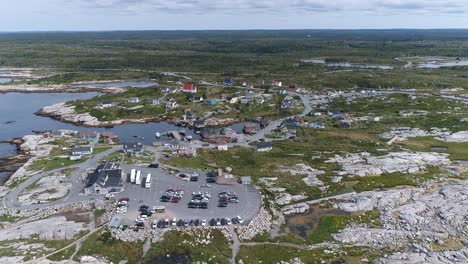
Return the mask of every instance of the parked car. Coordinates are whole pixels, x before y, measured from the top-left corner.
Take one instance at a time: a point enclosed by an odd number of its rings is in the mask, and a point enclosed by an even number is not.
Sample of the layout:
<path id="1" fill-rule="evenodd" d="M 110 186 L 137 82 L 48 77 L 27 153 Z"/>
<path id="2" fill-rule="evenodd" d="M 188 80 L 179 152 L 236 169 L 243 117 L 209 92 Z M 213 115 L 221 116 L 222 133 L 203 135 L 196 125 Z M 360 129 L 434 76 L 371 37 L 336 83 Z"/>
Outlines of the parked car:
<path id="1" fill-rule="evenodd" d="M 201 226 L 204 226 L 202 227 L 206 226 L 207 222 L 206 219 L 202 219 L 201 222 Z"/>
<path id="2" fill-rule="evenodd" d="M 157 163 L 153 163 L 148 166 L 150 168 L 159 168 L 159 164 Z"/>

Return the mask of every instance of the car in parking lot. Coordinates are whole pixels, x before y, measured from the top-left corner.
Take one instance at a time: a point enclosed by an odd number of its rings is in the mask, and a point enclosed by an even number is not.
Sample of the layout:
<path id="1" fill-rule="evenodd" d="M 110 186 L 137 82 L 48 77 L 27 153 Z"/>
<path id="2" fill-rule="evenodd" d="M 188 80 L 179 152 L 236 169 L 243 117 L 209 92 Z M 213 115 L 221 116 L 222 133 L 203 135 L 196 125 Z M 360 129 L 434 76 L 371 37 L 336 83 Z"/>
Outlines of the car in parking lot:
<path id="1" fill-rule="evenodd" d="M 221 220 L 222 219 L 218 218 L 216 220 L 216 225 L 219 226 L 221 225 Z"/>
<path id="2" fill-rule="evenodd" d="M 242 224 L 244 222 L 242 217 L 241 216 L 237 216 L 237 219 L 240 224 Z"/>
<path id="3" fill-rule="evenodd" d="M 186 219 L 185 218 L 183 225 L 184 227 L 188 227 L 189 225 L 189 221 Z"/>
<path id="4" fill-rule="evenodd" d="M 159 224 L 158 220 L 154 220 L 151 227 L 154 229 L 156 229 L 157 228 Z"/>
<path id="5" fill-rule="evenodd" d="M 204 226 L 202 227 L 206 226 L 207 222 L 206 219 L 202 219 L 201 224 L 201 226 Z"/>
<path id="6" fill-rule="evenodd" d="M 176 226 L 177 224 L 177 219 L 174 217 L 171 223 L 172 226 Z"/>
<path id="7" fill-rule="evenodd" d="M 152 163 L 147 167 L 152 168 L 159 168 L 159 164 L 157 163 Z"/>

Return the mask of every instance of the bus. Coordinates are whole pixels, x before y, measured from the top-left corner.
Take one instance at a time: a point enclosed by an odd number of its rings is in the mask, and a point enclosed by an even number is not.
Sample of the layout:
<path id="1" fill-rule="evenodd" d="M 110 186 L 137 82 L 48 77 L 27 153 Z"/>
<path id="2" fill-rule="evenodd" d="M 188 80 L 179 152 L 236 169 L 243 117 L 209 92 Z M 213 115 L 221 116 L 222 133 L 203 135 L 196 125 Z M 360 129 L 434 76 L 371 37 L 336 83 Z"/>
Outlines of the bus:
<path id="1" fill-rule="evenodd" d="M 142 181 L 141 176 L 141 172 L 139 169 L 136 173 L 136 175 L 135 184 L 140 185 L 141 185 Z"/>
<path id="2" fill-rule="evenodd" d="M 152 176 L 151 174 L 147 174 L 145 185 L 145 188 L 150 188 L 151 186 L 151 176 Z"/>
<path id="3" fill-rule="evenodd" d="M 131 183 L 135 183 L 136 170 L 134 169 L 132 169 L 131 172 L 130 177 L 130 181 Z"/>

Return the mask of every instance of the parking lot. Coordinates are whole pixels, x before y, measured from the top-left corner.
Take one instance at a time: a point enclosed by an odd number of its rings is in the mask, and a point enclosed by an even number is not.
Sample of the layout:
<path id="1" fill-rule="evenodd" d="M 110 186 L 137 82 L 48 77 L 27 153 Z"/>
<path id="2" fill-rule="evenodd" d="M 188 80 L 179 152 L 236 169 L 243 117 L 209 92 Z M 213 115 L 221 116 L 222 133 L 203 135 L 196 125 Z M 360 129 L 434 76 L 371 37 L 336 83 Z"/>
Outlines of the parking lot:
<path id="1" fill-rule="evenodd" d="M 166 206 L 166 213 L 154 213 L 146 222 L 147 227 L 155 220 L 161 220 L 167 218 L 172 219 L 174 218 L 188 220 L 205 219 L 208 221 L 213 218 L 226 218 L 231 219 L 240 216 L 244 219 L 244 224 L 248 223 L 259 211 L 261 204 L 261 200 L 259 192 L 253 187 L 239 184 L 231 185 L 219 185 L 215 183 L 206 184 L 206 171 L 183 170 L 181 173 L 191 174 L 198 173 L 198 181 L 187 181 L 183 180 L 176 175 L 170 174 L 164 170 L 159 168 L 152 168 L 127 165 L 122 165 L 123 172 L 128 176 L 132 168 L 140 170 L 143 177 L 142 184 L 138 185 L 130 183 L 129 178 L 125 183 L 124 191 L 114 196 L 118 199 L 125 197 L 130 198 L 127 212 L 118 214 L 122 220 L 122 224 L 133 225 L 139 214 L 138 210 L 141 205 L 146 205 L 152 208 L 155 206 Z M 189 208 L 193 193 L 208 193 L 211 197 L 207 203 L 208 207 L 206 209 L 198 208 Z M 161 198 L 168 189 L 181 190 L 185 193 L 178 203 L 166 202 L 161 202 Z M 228 203 L 226 207 L 218 207 L 218 203 L 219 199 L 218 194 L 223 192 L 230 193 L 234 193 L 238 199 L 238 203 Z M 151 188 L 145 188 L 145 176 L 150 173 L 152 176 Z"/>

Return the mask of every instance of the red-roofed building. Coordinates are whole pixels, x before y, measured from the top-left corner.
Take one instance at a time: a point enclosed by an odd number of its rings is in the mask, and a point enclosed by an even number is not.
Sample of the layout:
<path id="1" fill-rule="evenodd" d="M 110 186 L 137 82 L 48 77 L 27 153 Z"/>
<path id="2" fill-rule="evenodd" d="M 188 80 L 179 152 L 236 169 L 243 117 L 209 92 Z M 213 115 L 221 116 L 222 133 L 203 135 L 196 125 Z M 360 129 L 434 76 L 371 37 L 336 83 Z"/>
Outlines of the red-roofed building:
<path id="1" fill-rule="evenodd" d="M 183 92 L 185 92 L 196 93 L 197 91 L 197 89 L 195 85 L 187 83 L 184 83 L 183 88 Z"/>
<path id="2" fill-rule="evenodd" d="M 219 141 L 217 144 L 217 149 L 220 150 L 228 150 L 228 143 L 226 141 L 222 140 L 223 141 Z"/>

